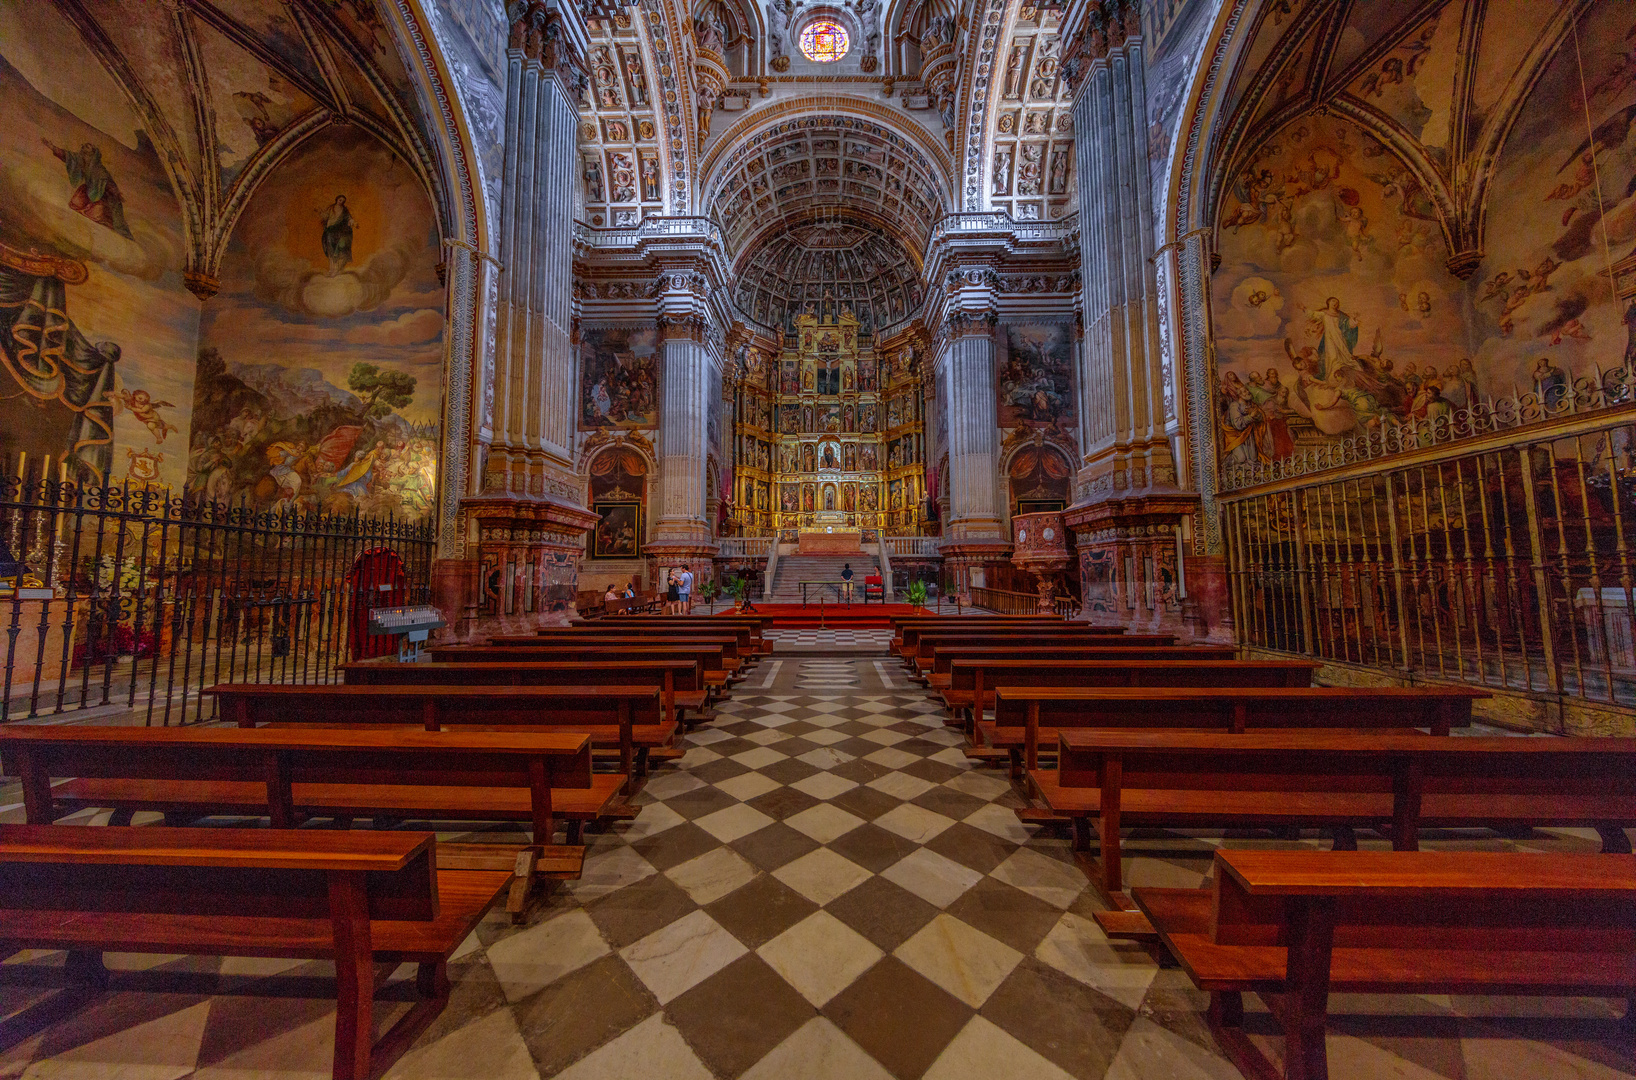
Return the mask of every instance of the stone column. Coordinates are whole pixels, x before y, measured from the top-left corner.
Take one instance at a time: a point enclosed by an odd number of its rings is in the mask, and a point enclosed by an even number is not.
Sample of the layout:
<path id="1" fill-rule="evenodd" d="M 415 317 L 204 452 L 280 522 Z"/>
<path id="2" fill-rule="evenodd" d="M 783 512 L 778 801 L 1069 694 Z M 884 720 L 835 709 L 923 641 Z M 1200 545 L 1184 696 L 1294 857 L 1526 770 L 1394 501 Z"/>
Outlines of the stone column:
<path id="1" fill-rule="evenodd" d="M 1147 149 L 1145 66 L 1136 0 L 1088 0 L 1084 32 L 1075 40 L 1069 66 L 1075 71 L 1074 130 L 1081 182 L 1078 186 L 1084 337 L 1081 388 L 1086 440 L 1078 485 L 1080 502 L 1149 489 L 1175 490 L 1177 477 L 1166 421 L 1175 411 L 1173 389 L 1168 390 L 1159 332 L 1157 282 L 1152 260 L 1154 247 L 1151 177 Z"/>
<path id="2" fill-rule="evenodd" d="M 708 452 L 708 416 L 712 398 L 721 395 L 721 361 L 709 344 L 709 318 L 689 303 L 687 292 L 665 298 L 660 306 L 667 312 L 658 319 L 662 367 L 659 454 L 660 516 L 646 551 L 651 569 L 686 564 L 693 570 L 696 580 L 709 575 L 717 546 L 713 538 L 713 527 L 707 516 L 706 463 Z"/>
<path id="3" fill-rule="evenodd" d="M 574 401 L 572 330 L 572 214 L 576 199 L 577 109 L 587 38 L 579 8 L 562 0 L 528 0 L 511 25 L 507 51 L 505 146 L 500 214 L 495 226 L 500 265 L 494 338 L 494 383 L 481 389 L 487 408 L 478 425 L 488 439 L 478 494 L 461 500 L 462 527 L 477 530 L 477 557 L 450 561 L 434 571 L 435 598 L 452 630 L 445 636 L 471 639 L 499 631 L 563 619 L 572 614 L 584 534 L 597 520 L 583 506 L 572 460 Z"/>
<path id="4" fill-rule="evenodd" d="M 1068 26 L 1065 67 L 1073 84 L 1081 245 L 1083 341 L 1080 379 L 1085 456 L 1076 480 L 1076 499 L 1064 518 L 1077 535 L 1085 618 L 1197 636 L 1199 627 L 1186 613 L 1186 569 L 1178 564 L 1178 531 L 1198 507 L 1198 494 L 1180 490 L 1173 440 L 1179 440 L 1173 370 L 1160 333 L 1159 288 L 1155 269 L 1152 178 L 1147 149 L 1146 87 L 1139 0 L 1087 0 Z"/>
<path id="5" fill-rule="evenodd" d="M 958 310 L 948 318 L 937 358 L 935 380 L 940 389 L 948 427 L 949 480 L 949 516 L 941 549 L 947 571 L 960 595 L 969 598 L 971 586 L 983 584 L 982 564 L 1004 560 L 1010 549 L 996 492 L 999 449 L 994 333 L 997 317 L 992 310 Z"/>

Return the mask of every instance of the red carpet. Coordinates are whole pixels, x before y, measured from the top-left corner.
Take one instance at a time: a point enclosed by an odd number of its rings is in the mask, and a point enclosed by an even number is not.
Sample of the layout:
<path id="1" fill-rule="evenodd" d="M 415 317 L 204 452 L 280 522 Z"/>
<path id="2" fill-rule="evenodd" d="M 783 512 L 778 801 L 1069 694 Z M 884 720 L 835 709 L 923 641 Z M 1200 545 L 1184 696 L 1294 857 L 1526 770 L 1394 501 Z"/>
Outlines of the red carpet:
<path id="1" fill-rule="evenodd" d="M 854 604 L 850 606 L 824 603 L 822 613 L 822 624 L 825 628 L 870 629 L 889 628 L 891 618 L 912 615 L 917 610 L 906 604 Z M 820 627 L 820 609 L 817 603 L 811 605 L 756 603 L 752 613 L 775 618 L 774 627 L 780 629 Z"/>

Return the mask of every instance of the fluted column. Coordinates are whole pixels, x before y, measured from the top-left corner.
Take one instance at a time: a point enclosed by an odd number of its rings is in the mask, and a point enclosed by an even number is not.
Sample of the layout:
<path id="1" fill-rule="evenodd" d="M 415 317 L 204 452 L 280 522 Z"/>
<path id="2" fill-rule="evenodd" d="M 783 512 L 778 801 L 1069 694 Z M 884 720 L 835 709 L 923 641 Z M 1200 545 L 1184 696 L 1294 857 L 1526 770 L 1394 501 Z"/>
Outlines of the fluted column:
<path id="1" fill-rule="evenodd" d="M 1002 538 L 1002 523 L 996 496 L 996 475 L 999 447 L 999 434 L 995 389 L 996 367 L 993 315 L 958 315 L 952 321 L 937 363 L 937 383 L 943 390 L 949 442 L 950 517 L 947 534 L 953 540 Z"/>
<path id="2" fill-rule="evenodd" d="M 495 227 L 500 267 L 496 290 L 493 383 L 480 388 L 485 406 L 477 427 L 488 443 L 478 492 L 460 500 L 461 526 L 476 538 L 477 557 L 444 561 L 436 572 L 435 598 L 449 625 L 448 637 L 471 640 L 563 620 L 573 614 L 584 534 L 598 519 L 584 508 L 581 488 L 573 472 L 572 234 L 577 136 L 577 96 L 587 38 L 580 9 L 561 0 L 531 0 L 517 7 L 507 44 L 505 138 L 500 211 Z"/>
<path id="3" fill-rule="evenodd" d="M 707 322 L 698 315 L 660 318 L 660 334 L 662 351 L 660 441 L 661 496 L 657 540 L 709 540 L 710 529 L 705 516 L 706 488 L 707 422 L 711 395 L 720 393 L 720 370 L 705 341 Z"/>
<path id="4" fill-rule="evenodd" d="M 1078 187 L 1085 334 L 1081 386 L 1085 460 L 1079 479 L 1078 501 L 1092 501 L 1151 489 L 1174 490 L 1177 477 L 1167 424 L 1175 414 L 1174 391 L 1168 380 L 1159 337 L 1157 284 L 1153 261 L 1153 206 L 1147 146 L 1145 63 L 1139 31 L 1139 5 L 1133 0 L 1090 0 L 1068 64 L 1075 75 L 1074 125 L 1080 180 Z"/>
<path id="5" fill-rule="evenodd" d="M 1074 89 L 1074 126 L 1080 176 L 1078 188 L 1084 333 L 1080 387 L 1085 456 L 1076 483 L 1076 500 L 1064 520 L 1077 533 L 1085 617 L 1092 621 L 1197 636 L 1200 628 L 1184 609 L 1190 582 L 1198 578 L 1191 564 L 1182 572 L 1183 538 L 1199 504 L 1198 494 L 1179 490 L 1175 441 L 1180 441 L 1173 370 L 1159 331 L 1159 291 L 1154 259 L 1153 191 L 1147 144 L 1145 62 L 1140 23 L 1140 0 L 1087 0 L 1069 18 L 1065 66 Z M 1154 574 L 1174 579 L 1175 588 L 1156 588 Z"/>
<path id="6" fill-rule="evenodd" d="M 502 265 L 496 324 L 496 378 L 490 470 L 483 489 L 572 497 L 571 452 L 573 424 L 572 299 L 572 212 L 576 196 L 577 98 L 582 66 L 584 29 L 577 7 L 532 0 L 513 24 L 507 55 L 506 142 L 498 234 Z"/>

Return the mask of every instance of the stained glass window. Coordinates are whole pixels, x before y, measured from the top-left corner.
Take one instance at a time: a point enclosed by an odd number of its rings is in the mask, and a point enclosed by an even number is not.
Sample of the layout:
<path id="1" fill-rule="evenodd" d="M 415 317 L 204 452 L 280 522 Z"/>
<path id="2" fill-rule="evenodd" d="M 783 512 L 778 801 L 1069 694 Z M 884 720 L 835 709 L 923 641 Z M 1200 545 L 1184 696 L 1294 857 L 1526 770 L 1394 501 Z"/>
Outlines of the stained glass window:
<path id="1" fill-rule="evenodd" d="M 810 60 L 817 62 L 831 62 L 840 60 L 847 53 L 849 46 L 849 37 L 845 28 L 835 21 L 819 18 L 807 24 L 800 35 L 799 46 L 803 54 Z"/>

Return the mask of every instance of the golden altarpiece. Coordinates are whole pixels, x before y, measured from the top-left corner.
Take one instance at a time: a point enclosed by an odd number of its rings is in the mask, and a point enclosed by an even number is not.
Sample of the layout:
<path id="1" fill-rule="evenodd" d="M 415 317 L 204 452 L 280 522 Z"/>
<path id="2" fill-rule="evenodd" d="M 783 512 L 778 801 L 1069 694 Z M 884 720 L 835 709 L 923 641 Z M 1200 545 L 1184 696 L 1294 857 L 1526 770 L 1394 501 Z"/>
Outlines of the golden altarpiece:
<path id="1" fill-rule="evenodd" d="M 925 440 L 924 408 L 920 380 L 903 349 L 890 359 L 880 356 L 849 306 L 826 300 L 823 311 L 810 304 L 776 356 L 755 347 L 748 349 L 742 380 L 733 394 L 735 421 L 732 523 L 741 535 L 778 536 L 781 541 L 796 541 L 802 531 L 858 531 L 864 543 L 872 543 L 881 535 L 919 534 L 923 523 Z"/>

